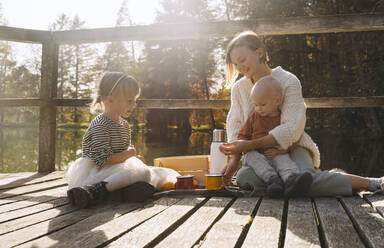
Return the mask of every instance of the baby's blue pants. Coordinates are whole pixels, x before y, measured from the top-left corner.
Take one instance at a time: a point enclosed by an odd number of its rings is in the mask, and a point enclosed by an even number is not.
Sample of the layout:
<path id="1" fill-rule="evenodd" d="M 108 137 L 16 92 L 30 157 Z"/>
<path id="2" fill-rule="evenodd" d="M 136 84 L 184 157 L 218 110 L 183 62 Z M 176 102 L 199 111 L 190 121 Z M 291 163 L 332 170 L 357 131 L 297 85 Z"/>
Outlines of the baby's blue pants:
<path id="1" fill-rule="evenodd" d="M 291 158 L 299 168 L 300 172 L 310 172 L 313 177 L 313 182 L 307 194 L 309 196 L 348 196 L 352 195 L 352 185 L 349 176 L 343 173 L 324 171 L 316 172 L 309 151 L 301 147 L 296 147 L 290 154 Z M 257 176 L 252 168 L 248 166 L 243 166 L 238 172 L 236 178 L 237 183 L 240 188 L 248 190 L 253 190 L 254 193 L 264 193 L 267 185 Z"/>
<path id="2" fill-rule="evenodd" d="M 272 158 L 268 158 L 264 156 L 265 155 L 255 150 L 253 150 L 246 153 L 243 157 L 242 161 L 243 167 L 247 167 L 252 168 L 257 178 L 264 182 L 268 184 L 272 183 L 272 180 L 277 177 L 278 178 L 280 177 L 283 182 L 286 183 L 289 177 L 294 174 L 298 174 L 299 172 L 298 166 L 291 159 L 289 154 L 280 154 Z"/>

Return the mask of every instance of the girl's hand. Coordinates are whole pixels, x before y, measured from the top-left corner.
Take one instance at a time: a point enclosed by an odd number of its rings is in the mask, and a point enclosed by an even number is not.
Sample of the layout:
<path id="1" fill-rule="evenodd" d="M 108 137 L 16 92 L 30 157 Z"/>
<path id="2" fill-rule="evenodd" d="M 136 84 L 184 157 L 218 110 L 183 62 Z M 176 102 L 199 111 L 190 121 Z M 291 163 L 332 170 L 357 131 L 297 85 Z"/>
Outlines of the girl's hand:
<path id="1" fill-rule="evenodd" d="M 129 146 L 126 151 L 127 153 L 127 158 L 129 158 L 133 156 L 136 156 L 136 150 L 133 146 Z"/>
<path id="2" fill-rule="evenodd" d="M 145 162 L 145 161 L 144 157 L 140 155 L 136 155 L 136 157 L 142 161 L 144 164 Z"/>
<path id="3" fill-rule="evenodd" d="M 271 148 L 267 149 L 264 153 L 264 155 L 268 158 L 273 158 L 278 155 L 280 154 L 284 154 L 284 150 L 280 150 L 275 148 Z"/>
<path id="4" fill-rule="evenodd" d="M 221 152 L 227 155 L 235 154 L 239 154 L 245 152 L 249 152 L 247 151 L 252 150 L 251 145 L 251 141 L 249 140 L 238 140 L 228 143 L 222 144 L 219 148 Z"/>

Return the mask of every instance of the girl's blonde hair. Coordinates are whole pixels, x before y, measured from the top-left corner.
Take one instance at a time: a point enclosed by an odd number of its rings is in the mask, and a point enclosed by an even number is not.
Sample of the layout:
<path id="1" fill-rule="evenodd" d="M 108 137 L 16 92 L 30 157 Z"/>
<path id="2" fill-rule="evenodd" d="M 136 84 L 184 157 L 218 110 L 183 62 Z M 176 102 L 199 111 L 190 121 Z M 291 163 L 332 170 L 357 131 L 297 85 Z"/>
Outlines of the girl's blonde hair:
<path id="1" fill-rule="evenodd" d="M 90 108 L 91 109 L 91 113 L 95 113 L 99 111 L 103 111 L 103 106 L 102 102 L 106 99 L 107 96 L 116 96 L 122 94 L 124 97 L 129 98 L 135 97 L 137 98 L 140 94 L 140 89 L 138 83 L 135 78 L 124 74 L 120 72 L 106 72 L 101 79 L 98 84 L 96 93 Z"/>
<path id="2" fill-rule="evenodd" d="M 232 62 L 230 56 L 230 54 L 235 47 L 244 46 L 253 51 L 257 50 L 258 48 L 262 48 L 264 54 L 260 61 L 260 63 L 267 63 L 268 59 L 268 56 L 265 47 L 263 43 L 254 31 L 244 31 L 232 39 L 227 46 L 226 53 L 226 63 L 225 67 L 226 77 L 226 83 L 231 83 L 233 79 L 237 77 L 238 73 L 236 67 Z"/>

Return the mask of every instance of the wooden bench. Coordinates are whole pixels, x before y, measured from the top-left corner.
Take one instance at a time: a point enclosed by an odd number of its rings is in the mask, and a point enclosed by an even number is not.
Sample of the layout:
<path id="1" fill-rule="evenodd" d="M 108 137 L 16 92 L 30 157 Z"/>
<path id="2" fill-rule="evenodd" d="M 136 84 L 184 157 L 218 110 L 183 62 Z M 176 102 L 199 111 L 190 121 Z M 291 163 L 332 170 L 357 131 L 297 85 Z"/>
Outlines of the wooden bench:
<path id="1" fill-rule="evenodd" d="M 66 184 L 63 171 L 48 174 L 26 173 L 0 175 L 0 247 L 130 247 L 349 247 L 384 247 L 384 195 L 361 194 L 353 197 L 341 197 L 274 199 L 266 197 L 240 198 L 222 197 L 202 197 L 187 195 L 160 198 L 148 201 L 144 204 L 107 202 L 85 209 L 77 209 L 69 204 L 66 198 Z"/>

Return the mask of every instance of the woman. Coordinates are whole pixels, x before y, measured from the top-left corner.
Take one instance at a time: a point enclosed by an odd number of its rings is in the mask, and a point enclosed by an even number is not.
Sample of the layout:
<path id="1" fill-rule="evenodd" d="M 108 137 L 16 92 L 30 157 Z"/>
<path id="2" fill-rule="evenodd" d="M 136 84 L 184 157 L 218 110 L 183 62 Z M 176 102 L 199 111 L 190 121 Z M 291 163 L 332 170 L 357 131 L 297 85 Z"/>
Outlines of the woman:
<path id="1" fill-rule="evenodd" d="M 354 192 L 365 190 L 374 191 L 384 191 L 384 178 L 366 178 L 349 174 L 325 171 L 318 172 L 314 170 L 320 166 L 320 155 L 317 146 L 304 131 L 306 119 L 306 107 L 302 95 L 300 82 L 295 75 L 279 67 L 272 69 L 267 65 L 267 53 L 263 44 L 254 32 L 247 31 L 236 36 L 228 45 L 226 55 L 226 71 L 227 83 L 236 77 L 238 72 L 245 76 L 235 82 L 231 91 L 231 106 L 227 118 L 227 128 L 228 144 L 220 147 L 222 152 L 232 155 L 230 160 L 222 171 L 224 176 L 224 184 L 229 185 L 241 159 L 241 153 L 256 149 L 263 149 L 280 145 L 282 149 L 286 149 L 294 143 L 298 142 L 297 146 L 290 154 L 292 159 L 299 167 L 302 172 L 310 172 L 313 177 L 313 182 L 308 192 L 309 196 L 321 196 L 350 195 Z M 237 140 L 237 136 L 246 119 L 255 110 L 249 95 L 254 82 L 267 75 L 271 75 L 279 81 L 283 90 L 283 102 L 281 108 L 281 124 L 275 128 L 266 136 L 253 140 Z M 237 184 L 244 189 L 251 189 L 255 192 L 265 191 L 265 184 L 259 179 L 250 167 L 242 167 L 237 174 Z"/>

